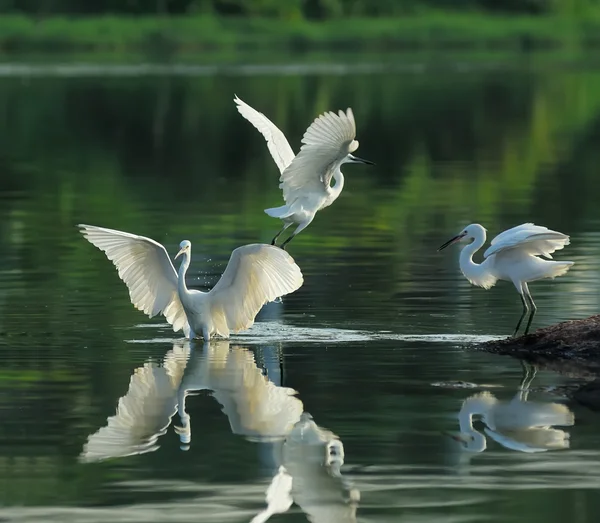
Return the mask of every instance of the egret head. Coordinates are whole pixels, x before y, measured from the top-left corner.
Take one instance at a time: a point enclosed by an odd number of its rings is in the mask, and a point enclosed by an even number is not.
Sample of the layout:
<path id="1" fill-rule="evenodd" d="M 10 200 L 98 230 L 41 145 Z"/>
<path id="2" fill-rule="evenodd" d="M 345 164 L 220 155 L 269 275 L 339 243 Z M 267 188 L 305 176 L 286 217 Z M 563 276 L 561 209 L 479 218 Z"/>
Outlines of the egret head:
<path id="1" fill-rule="evenodd" d="M 180 249 L 175 258 L 176 259 L 181 255 L 190 251 L 191 247 L 191 242 L 187 240 L 183 240 L 180 244 Z"/>
<path id="2" fill-rule="evenodd" d="M 375 163 L 368 160 L 357 157 L 349 153 L 344 161 L 344 163 L 360 163 L 370 165 L 375 165 Z"/>
<path id="3" fill-rule="evenodd" d="M 463 433 L 453 434 L 447 433 L 447 435 L 457 442 L 462 446 L 464 450 L 472 452 L 481 452 L 485 450 L 487 446 L 486 442 L 486 438 L 480 432 L 473 430 L 468 433 Z"/>
<path id="4" fill-rule="evenodd" d="M 446 242 L 438 248 L 438 252 L 447 247 L 457 242 L 464 240 L 471 242 L 472 241 L 483 236 L 485 239 L 485 229 L 479 224 L 470 224 L 465 228 L 457 235 Z"/>

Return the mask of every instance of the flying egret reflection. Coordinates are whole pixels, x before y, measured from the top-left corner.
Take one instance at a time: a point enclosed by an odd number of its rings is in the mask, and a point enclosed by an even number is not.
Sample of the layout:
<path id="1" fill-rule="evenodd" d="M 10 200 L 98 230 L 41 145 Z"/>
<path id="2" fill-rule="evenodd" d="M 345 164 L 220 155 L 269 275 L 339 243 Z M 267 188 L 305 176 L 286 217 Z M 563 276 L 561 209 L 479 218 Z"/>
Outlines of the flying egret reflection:
<path id="1" fill-rule="evenodd" d="M 472 452 L 482 452 L 487 448 L 486 435 L 507 449 L 528 453 L 542 452 L 569 448 L 569 434 L 565 431 L 553 427 L 558 426 L 574 426 L 574 415 L 567 406 L 559 403 L 528 401 L 529 387 L 535 376 L 535 369 L 532 370 L 525 364 L 523 378 L 517 394 L 509 401 L 500 401 L 488 391 L 472 395 L 464 401 L 459 414 L 460 434 L 452 437 L 462 444 L 465 450 Z M 473 416 L 479 416 L 485 426 L 483 435 L 473 427 Z"/>
<path id="2" fill-rule="evenodd" d="M 272 246 L 281 234 L 294 223 L 297 227 L 290 237 L 281 244 L 282 249 L 298 234 L 310 224 L 318 211 L 331 205 L 339 196 L 343 189 L 345 180 L 340 168 L 345 163 L 360 163 L 373 165 L 373 162 L 359 158 L 350 153 L 356 152 L 359 144 L 356 138 L 356 127 L 353 112 L 349 107 L 345 113 L 341 110 L 337 113 L 327 112 L 317 117 L 303 135 L 301 151 L 295 155 L 284 134 L 263 114 L 257 111 L 236 96 L 234 100 L 241 115 L 246 119 L 264 136 L 271 154 L 281 173 L 280 179 L 285 205 L 274 208 L 265 209 L 265 214 L 283 220 L 284 226 L 272 241 Z M 331 180 L 335 180 L 335 185 L 331 186 Z"/>
<path id="3" fill-rule="evenodd" d="M 312 523 L 355 523 L 358 503 L 360 499 L 360 491 L 341 474 L 341 467 L 344 463 L 344 448 L 340 439 L 333 433 L 317 425 L 310 414 L 305 412 L 287 436 L 283 445 L 281 466 L 268 487 L 266 494 L 267 507 L 252 519 L 251 523 L 264 523 L 273 515 L 286 512 L 293 503 L 297 504 Z"/>
<path id="4" fill-rule="evenodd" d="M 87 225 L 79 225 L 81 232 L 88 241 L 104 252 L 117 268 L 119 276 L 127 285 L 133 305 L 152 318 L 161 312 L 176 331 L 183 330 L 185 336 L 191 339 L 200 335 L 208 341 L 214 334 L 228 339 L 230 333 L 250 328 L 263 305 L 279 297 L 293 292 L 303 285 L 303 275 L 291 256 L 270 245 L 252 244 L 236 248 L 231 254 L 227 267 L 216 285 L 207 293 L 186 287 L 185 276 L 191 261 L 191 243 L 186 240 L 181 242 L 179 251 L 175 257 L 184 256 L 177 274 L 164 246 L 148 238 L 110 229 Z"/>
<path id="5" fill-rule="evenodd" d="M 513 335 L 516 335 L 523 320 L 531 304 L 531 313 L 524 334 L 528 332 L 537 308 L 531 296 L 527 283 L 546 278 L 554 278 L 565 274 L 575 262 L 568 261 L 552 261 L 542 260 L 538 255 L 552 260 L 551 253 L 561 249 L 570 243 L 569 236 L 532 223 L 525 223 L 502 232 L 493 239 L 490 246 L 484 253 L 485 260 L 480 264 L 474 263 L 472 257 L 486 242 L 486 229 L 479 224 L 471 224 L 460 233 L 439 247 L 438 252 L 454 243 L 466 240 L 471 242 L 460 251 L 460 268 L 464 276 L 474 285 L 488 289 L 494 286 L 498 280 L 512 281 L 519 294 L 523 305 L 523 310 Z"/>

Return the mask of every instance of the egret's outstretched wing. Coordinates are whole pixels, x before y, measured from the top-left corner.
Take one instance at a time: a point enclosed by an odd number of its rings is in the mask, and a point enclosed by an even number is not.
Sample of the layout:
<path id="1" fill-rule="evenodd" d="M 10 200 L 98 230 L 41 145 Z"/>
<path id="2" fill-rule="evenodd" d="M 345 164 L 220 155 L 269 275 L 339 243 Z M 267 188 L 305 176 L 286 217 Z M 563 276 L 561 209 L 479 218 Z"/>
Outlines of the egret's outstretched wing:
<path id="1" fill-rule="evenodd" d="M 167 354 L 162 366 L 149 362 L 135 369 L 131 377 L 127 394 L 119 399 L 115 415 L 108 418 L 106 425 L 90 436 L 79 459 L 84 462 L 89 462 L 150 452 L 158 448 L 157 439 L 165 433 L 172 416 L 177 410 L 177 389 L 182 378 L 189 355 L 189 346 L 183 347 L 175 345 Z"/>
<path id="2" fill-rule="evenodd" d="M 315 119 L 302 138 L 303 145 L 300 151 L 280 177 L 280 187 L 283 191 L 284 200 L 289 204 L 299 197 L 307 195 L 313 192 L 321 193 L 328 188 L 335 168 L 335 162 L 340 160 L 358 148 L 358 142 L 354 140 L 356 133 L 355 121 L 352 110 L 348 108 L 346 112 L 341 111 L 337 114 L 330 112 L 325 113 Z"/>
<path id="3" fill-rule="evenodd" d="M 532 223 L 525 223 L 506 230 L 499 234 L 490 241 L 491 245 L 501 242 L 517 234 L 522 233 L 526 231 L 533 234 L 536 233 L 544 233 L 549 232 L 549 229 L 543 226 L 538 226 Z"/>
<path id="4" fill-rule="evenodd" d="M 232 253 L 229 262 L 222 276 L 215 286 L 208 294 L 208 302 L 214 327 L 219 335 L 228 337 L 230 332 L 249 328 L 263 305 L 300 288 L 303 282 L 303 277 L 299 267 L 287 252 L 277 247 L 263 244 L 252 244 L 236 248 Z"/>
<path id="5" fill-rule="evenodd" d="M 119 276 L 128 287 L 131 300 L 134 306 L 145 313 L 150 317 L 162 313 L 173 327 L 174 331 L 184 330 L 185 336 L 189 335 L 189 327 L 185 313 L 177 292 L 177 285 L 178 277 L 166 251 L 162 245 L 148 238 L 106 228 L 80 224 L 81 232 L 88 241 L 104 252 L 117 268 Z"/>
<path id="6" fill-rule="evenodd" d="M 237 105 L 238 112 L 247 120 L 264 136 L 271 154 L 281 173 L 287 168 L 294 158 L 295 155 L 285 136 L 264 114 L 259 112 L 244 102 L 236 96 L 234 100 Z"/>
<path id="7" fill-rule="evenodd" d="M 486 258 L 494 254 L 511 249 L 518 249 L 525 253 L 533 255 L 541 255 L 552 259 L 551 253 L 561 249 L 570 243 L 569 236 L 559 232 L 548 229 L 548 228 L 528 223 L 510 229 L 500 234 L 493 239 L 489 248 L 485 251 L 484 256 Z"/>

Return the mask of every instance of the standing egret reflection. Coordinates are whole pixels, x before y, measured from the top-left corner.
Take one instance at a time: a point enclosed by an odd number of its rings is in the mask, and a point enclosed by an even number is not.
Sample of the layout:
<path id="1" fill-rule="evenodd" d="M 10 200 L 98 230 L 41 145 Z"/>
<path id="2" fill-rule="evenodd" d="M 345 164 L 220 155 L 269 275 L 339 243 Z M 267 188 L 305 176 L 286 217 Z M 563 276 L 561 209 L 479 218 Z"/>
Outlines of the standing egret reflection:
<path id="1" fill-rule="evenodd" d="M 507 449 L 528 453 L 535 453 L 569 448 L 569 433 L 563 430 L 554 428 L 557 426 L 564 427 L 575 425 L 574 413 L 565 405 L 553 402 L 536 402 L 528 401 L 531 383 L 535 376 L 536 368 L 523 363 L 524 372 L 518 392 L 510 401 L 500 401 L 488 391 L 475 394 L 465 400 L 458 415 L 460 427 L 460 434 L 451 437 L 462 444 L 464 449 L 471 452 L 482 452 L 487 448 L 486 435 Z M 473 428 L 473 416 L 479 416 L 485 426 L 483 434 Z"/>
<path id="2" fill-rule="evenodd" d="M 291 256 L 282 250 L 269 245 L 257 244 L 245 245 L 234 250 L 223 274 L 211 291 L 203 292 L 187 288 L 185 276 L 191 260 L 191 243 L 186 240 L 181 242 L 179 251 L 175 257 L 184 256 L 177 274 L 164 246 L 148 238 L 110 229 L 87 225 L 79 225 L 85 238 L 105 253 L 117 268 L 120 277 L 128 287 L 132 303 L 150 317 L 162 313 L 175 331 L 183 330 L 185 336 L 191 339 L 201 334 L 208 341 L 213 334 L 227 338 L 233 332 L 250 328 L 263 305 L 300 288 L 303 283 L 302 273 Z"/>
<path id="3" fill-rule="evenodd" d="M 282 249 L 298 234 L 310 224 L 318 211 L 331 205 L 340 195 L 344 186 L 344 176 L 340 169 L 343 163 L 361 163 L 373 165 L 373 163 L 350 154 L 358 149 L 359 143 L 355 140 L 356 128 L 353 112 L 350 108 L 337 114 L 329 111 L 317 117 L 303 135 L 301 151 L 295 155 L 284 134 L 263 114 L 255 110 L 236 96 L 234 100 L 241 115 L 249 121 L 265 137 L 270 152 L 281 173 L 280 179 L 285 205 L 264 210 L 268 215 L 282 220 L 284 225 L 280 232 L 272 239 L 272 246 L 287 228 L 294 224 L 299 225 L 289 238 L 281 244 Z M 331 179 L 335 180 L 335 185 L 331 186 Z"/>
<path id="4" fill-rule="evenodd" d="M 442 245 L 438 250 L 439 251 L 454 243 L 466 240 L 471 242 L 463 248 L 460 254 L 460 268 L 464 276 L 474 285 L 488 289 L 494 286 L 498 280 L 512 281 L 517 290 L 523 303 L 523 312 L 512 335 L 516 335 L 524 317 L 529 310 L 528 300 L 531 306 L 531 313 L 525 331 L 526 335 L 537 309 L 528 288 L 528 282 L 560 276 L 566 273 L 574 263 L 570 261 L 549 261 L 541 259 L 539 255 L 552 259 L 551 253 L 561 249 L 570 243 L 569 236 L 532 223 L 526 223 L 507 230 L 495 237 L 490 246 L 484 253 L 485 260 L 480 264 L 473 262 L 472 256 L 482 247 L 486 240 L 486 229 L 479 224 L 471 224 L 460 233 Z"/>

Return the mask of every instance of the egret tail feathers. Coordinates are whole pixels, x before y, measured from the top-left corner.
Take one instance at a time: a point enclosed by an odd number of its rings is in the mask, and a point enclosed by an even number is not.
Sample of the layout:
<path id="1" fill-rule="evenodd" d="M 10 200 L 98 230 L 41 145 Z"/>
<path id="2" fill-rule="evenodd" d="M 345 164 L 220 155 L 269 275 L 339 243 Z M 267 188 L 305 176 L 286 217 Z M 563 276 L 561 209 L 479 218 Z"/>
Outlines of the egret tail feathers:
<path id="1" fill-rule="evenodd" d="M 550 278 L 555 278 L 562 275 L 566 274 L 571 267 L 575 263 L 571 261 L 562 261 L 560 262 L 548 262 L 553 264 L 553 268 L 551 272 L 546 276 Z"/>
<path id="2" fill-rule="evenodd" d="M 264 212 L 271 217 L 283 219 L 288 217 L 295 213 L 293 211 L 288 205 L 278 207 L 274 208 L 265 209 Z"/>

